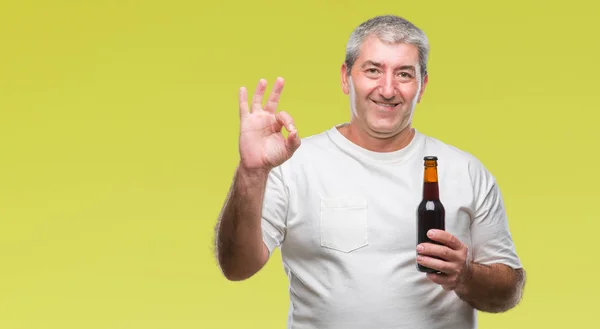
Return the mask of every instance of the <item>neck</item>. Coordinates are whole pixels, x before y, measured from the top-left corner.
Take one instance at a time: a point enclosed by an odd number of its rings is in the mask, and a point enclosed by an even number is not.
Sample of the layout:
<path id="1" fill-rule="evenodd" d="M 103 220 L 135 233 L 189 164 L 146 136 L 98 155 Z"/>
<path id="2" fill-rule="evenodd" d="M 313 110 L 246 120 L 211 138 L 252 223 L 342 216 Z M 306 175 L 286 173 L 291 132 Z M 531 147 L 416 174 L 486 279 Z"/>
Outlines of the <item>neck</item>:
<path id="1" fill-rule="evenodd" d="M 363 128 L 359 127 L 355 122 L 354 122 L 339 128 L 340 133 L 355 144 L 370 151 L 379 152 L 391 152 L 400 150 L 409 145 L 415 135 L 415 131 L 410 124 L 399 132 L 395 134 L 389 135 L 378 136 L 374 134 L 366 132 Z"/>
<path id="2" fill-rule="evenodd" d="M 437 167 L 430 165 L 426 165 L 424 169 L 424 174 L 423 195 L 423 199 L 428 200 L 439 200 L 439 191 L 438 178 Z"/>
<path id="3" fill-rule="evenodd" d="M 439 200 L 439 186 L 437 181 L 435 182 L 425 182 L 423 185 L 423 199 L 426 200 Z"/>

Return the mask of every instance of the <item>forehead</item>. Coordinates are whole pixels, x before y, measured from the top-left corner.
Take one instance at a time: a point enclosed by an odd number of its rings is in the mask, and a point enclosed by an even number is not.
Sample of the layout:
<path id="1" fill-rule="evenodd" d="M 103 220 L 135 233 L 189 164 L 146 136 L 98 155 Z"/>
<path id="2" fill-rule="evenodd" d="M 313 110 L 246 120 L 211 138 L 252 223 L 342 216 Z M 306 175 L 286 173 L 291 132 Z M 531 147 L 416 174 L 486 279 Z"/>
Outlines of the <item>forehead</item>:
<path id="1" fill-rule="evenodd" d="M 357 59 L 356 63 L 360 65 L 368 61 L 378 62 L 390 67 L 394 67 L 407 65 L 411 65 L 417 67 L 419 60 L 418 48 L 414 45 L 406 43 L 400 43 L 392 44 L 384 42 L 375 36 L 370 36 L 364 41 Z"/>

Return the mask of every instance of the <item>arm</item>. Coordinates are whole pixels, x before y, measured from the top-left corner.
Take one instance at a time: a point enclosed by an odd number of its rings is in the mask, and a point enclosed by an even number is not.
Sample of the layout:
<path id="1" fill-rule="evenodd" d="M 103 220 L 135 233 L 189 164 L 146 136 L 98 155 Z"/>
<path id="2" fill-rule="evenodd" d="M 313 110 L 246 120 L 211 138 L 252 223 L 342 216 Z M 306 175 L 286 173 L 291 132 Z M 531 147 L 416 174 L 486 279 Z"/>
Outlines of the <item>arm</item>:
<path id="1" fill-rule="evenodd" d="M 507 215 L 501 191 L 493 175 L 485 168 L 481 162 L 477 161 L 470 166 L 472 180 L 474 188 L 475 204 L 473 221 L 471 227 L 472 257 L 469 262 L 468 280 L 455 291 L 458 295 L 473 306 L 483 311 L 494 312 L 503 312 L 517 305 L 522 296 L 525 282 L 525 272 L 519 259 L 509 227 Z"/>
<path id="2" fill-rule="evenodd" d="M 267 262 L 270 251 L 265 243 L 268 242 L 272 249 L 280 242 L 274 238 L 281 229 L 280 221 L 285 216 L 280 213 L 282 194 L 273 190 L 281 191 L 281 186 L 272 178 L 270 186 L 271 194 L 267 196 L 270 206 L 264 207 L 265 191 L 269 191 L 269 179 L 272 170 L 291 158 L 300 145 L 300 140 L 292 118 L 288 113 L 276 110 L 284 83 L 282 78 L 278 78 L 263 109 L 262 101 L 266 86 L 266 80 L 260 79 L 251 104 L 248 104 L 246 87 L 241 87 L 239 93 L 239 104 L 240 126 L 239 146 L 240 162 L 215 229 L 215 246 L 216 256 L 221 270 L 227 279 L 237 281 L 247 279 L 259 271 Z M 265 223 L 264 230 L 269 237 L 267 241 L 263 240 L 262 219 Z M 284 127 L 289 133 L 286 139 L 281 133 Z"/>
<path id="3" fill-rule="evenodd" d="M 463 283 L 459 284 L 455 291 L 458 296 L 473 307 L 481 311 L 493 313 L 504 312 L 516 306 L 520 301 L 524 287 L 525 281 L 525 272 L 523 268 L 515 269 L 503 264 L 496 264 L 486 265 L 471 263 L 468 270 Z"/>
<path id="4" fill-rule="evenodd" d="M 215 229 L 215 244 L 216 256 L 221 270 L 227 279 L 236 281 L 249 278 L 261 269 L 266 263 L 269 257 L 269 253 L 262 239 L 261 226 L 261 215 L 267 177 L 264 172 L 251 172 L 240 166 L 237 170 L 231 187 Z"/>

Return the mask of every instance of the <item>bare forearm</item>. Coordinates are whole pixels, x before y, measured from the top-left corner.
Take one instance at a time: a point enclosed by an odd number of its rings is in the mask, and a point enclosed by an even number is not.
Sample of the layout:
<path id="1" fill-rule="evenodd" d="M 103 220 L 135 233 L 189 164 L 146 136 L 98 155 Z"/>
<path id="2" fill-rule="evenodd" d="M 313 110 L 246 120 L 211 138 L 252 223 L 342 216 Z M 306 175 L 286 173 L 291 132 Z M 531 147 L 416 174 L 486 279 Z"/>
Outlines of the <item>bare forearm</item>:
<path id="1" fill-rule="evenodd" d="M 243 280 L 253 275 L 264 265 L 268 257 L 268 252 L 263 243 L 261 231 L 261 212 L 268 172 L 249 172 L 238 166 L 234 180 L 216 226 L 216 236 L 215 243 L 217 258 L 224 275 L 231 280 Z"/>
<path id="2" fill-rule="evenodd" d="M 455 291 L 458 296 L 475 308 L 484 312 L 497 313 L 506 311 L 517 305 L 521 298 L 525 280 L 525 273 L 523 269 L 516 270 L 502 264 L 486 265 L 471 263 L 466 280 Z"/>

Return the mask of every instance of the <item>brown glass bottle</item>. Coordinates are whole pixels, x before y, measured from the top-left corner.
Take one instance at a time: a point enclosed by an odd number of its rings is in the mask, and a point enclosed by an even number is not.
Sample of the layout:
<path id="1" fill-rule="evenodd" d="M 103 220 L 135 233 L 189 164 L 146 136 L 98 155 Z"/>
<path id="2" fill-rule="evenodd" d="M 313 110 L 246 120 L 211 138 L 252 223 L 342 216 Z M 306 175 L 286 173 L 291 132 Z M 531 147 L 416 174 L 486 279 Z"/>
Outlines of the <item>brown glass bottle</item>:
<path id="1" fill-rule="evenodd" d="M 423 193 L 422 200 L 417 209 L 417 245 L 425 242 L 439 244 L 441 244 L 428 238 L 426 233 L 431 229 L 436 229 L 445 230 L 445 210 L 439 196 L 439 190 L 437 164 L 438 157 L 433 156 L 426 156 L 424 159 L 424 170 Z M 417 263 L 417 269 L 422 272 L 431 273 L 437 273 L 438 271 L 421 265 Z"/>

